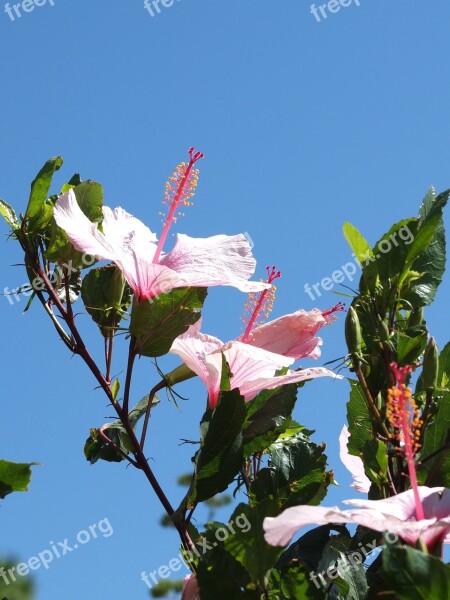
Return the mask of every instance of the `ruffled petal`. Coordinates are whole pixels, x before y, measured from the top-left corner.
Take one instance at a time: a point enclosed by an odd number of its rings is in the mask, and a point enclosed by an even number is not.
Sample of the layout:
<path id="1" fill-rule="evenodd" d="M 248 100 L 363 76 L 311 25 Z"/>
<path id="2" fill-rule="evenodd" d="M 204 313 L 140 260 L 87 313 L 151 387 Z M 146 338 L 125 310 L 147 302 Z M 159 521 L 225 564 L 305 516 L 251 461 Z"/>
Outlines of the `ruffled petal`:
<path id="1" fill-rule="evenodd" d="M 310 379 L 322 377 L 331 377 L 335 379 L 340 379 L 343 377 L 325 368 L 319 367 L 317 368 L 303 369 L 300 371 L 289 371 L 286 375 L 267 377 L 263 377 L 242 383 L 240 388 L 241 394 L 245 397 L 246 401 L 250 401 L 252 399 L 261 391 L 267 389 L 273 389 L 281 385 L 296 383 Z"/>
<path id="2" fill-rule="evenodd" d="M 277 517 L 265 517 L 263 524 L 265 541 L 274 546 L 285 546 L 289 543 L 296 532 L 302 527 L 313 524 L 321 524 L 334 523 L 339 524 L 348 522 L 348 516 L 346 511 L 342 511 L 337 507 L 322 507 L 306 505 L 301 505 L 286 509 Z"/>
<path id="3" fill-rule="evenodd" d="M 360 457 L 351 455 L 348 451 L 348 443 L 350 436 L 348 428 L 345 424 L 339 437 L 340 453 L 340 459 L 344 465 L 352 475 L 354 483 L 352 485 L 358 491 L 362 493 L 368 493 L 371 486 L 371 481 L 365 474 L 363 461 Z"/>
<path id="4" fill-rule="evenodd" d="M 254 273 L 256 262 L 252 254 L 250 245 L 246 237 L 242 234 L 232 236 L 218 235 L 207 238 L 192 238 L 183 234 L 178 234 L 175 248 L 160 260 L 161 264 L 177 272 L 187 285 L 202 287 L 225 285 L 233 286 L 244 292 L 252 292 L 270 288 L 270 284 L 259 282 L 251 282 L 247 281 Z"/>
<path id="5" fill-rule="evenodd" d="M 201 323 L 201 318 L 196 323 L 190 326 L 186 332 L 175 339 L 169 353 L 177 354 L 190 369 L 200 377 L 207 387 L 209 396 L 215 396 L 217 398 L 220 381 L 220 370 L 219 373 L 219 383 L 212 377 L 207 365 L 206 359 L 207 355 L 221 348 L 224 344 L 219 339 L 211 336 L 200 333 Z"/>
<path id="6" fill-rule="evenodd" d="M 76 199 L 75 194 L 72 189 L 59 197 L 54 208 L 53 215 L 58 226 L 65 231 L 70 241 L 76 249 L 87 254 L 91 255 L 100 260 L 104 259 L 114 261 L 117 257 L 117 248 L 112 240 L 108 240 L 103 233 L 99 231 L 98 224 L 90 221 L 82 211 Z"/>
<path id="7" fill-rule="evenodd" d="M 253 329 L 249 335 L 246 343 L 280 354 L 291 357 L 297 360 L 306 357 L 314 359 L 320 357 L 320 346 L 322 342 L 321 338 L 314 336 L 319 329 L 326 324 L 326 320 L 319 309 L 308 311 L 300 310 L 288 315 L 283 316 Z"/>

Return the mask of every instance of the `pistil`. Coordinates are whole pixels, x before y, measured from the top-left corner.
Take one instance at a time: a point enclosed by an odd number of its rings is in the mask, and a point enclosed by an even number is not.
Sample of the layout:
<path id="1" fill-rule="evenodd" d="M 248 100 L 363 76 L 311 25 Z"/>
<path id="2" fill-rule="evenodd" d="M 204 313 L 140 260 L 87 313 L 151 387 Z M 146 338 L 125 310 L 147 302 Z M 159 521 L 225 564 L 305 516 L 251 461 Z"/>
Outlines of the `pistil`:
<path id="1" fill-rule="evenodd" d="M 245 331 L 241 339 L 242 342 L 247 342 L 253 328 L 261 317 L 267 318 L 272 308 L 275 295 L 276 287 L 272 285 L 272 287 L 263 291 L 257 296 L 250 294 L 249 297 L 249 301 L 246 306 L 250 314 Z M 268 273 L 267 283 L 272 284 L 274 280 L 281 277 L 281 272 L 274 266 L 267 266 L 266 269 Z"/>
<path id="2" fill-rule="evenodd" d="M 175 214 L 181 203 L 187 206 L 191 204 L 189 201 L 194 194 L 195 189 L 197 185 L 198 174 L 198 170 L 193 168 L 196 162 L 205 155 L 191 147 L 189 150 L 190 160 L 188 164 L 182 163 L 177 166 L 172 176 L 166 184 L 165 197 L 164 202 L 169 203 L 169 211 L 165 220 L 162 233 L 159 240 L 152 262 L 155 264 L 159 262 L 161 254 L 171 226 L 176 220 Z"/>
<path id="3" fill-rule="evenodd" d="M 412 370 L 410 366 L 400 367 L 395 363 L 391 363 L 392 370 L 396 379 L 396 385 L 388 390 L 388 403 L 387 416 L 395 432 L 393 436 L 397 438 L 401 444 L 406 460 L 408 468 L 410 482 L 414 495 L 416 510 L 416 520 L 423 520 L 425 517 L 423 507 L 419 494 L 416 468 L 414 456 L 419 446 L 418 442 L 420 427 L 422 423 L 419 417 L 419 413 L 416 404 L 412 398 L 411 389 L 406 386 L 405 381 L 408 375 Z"/>

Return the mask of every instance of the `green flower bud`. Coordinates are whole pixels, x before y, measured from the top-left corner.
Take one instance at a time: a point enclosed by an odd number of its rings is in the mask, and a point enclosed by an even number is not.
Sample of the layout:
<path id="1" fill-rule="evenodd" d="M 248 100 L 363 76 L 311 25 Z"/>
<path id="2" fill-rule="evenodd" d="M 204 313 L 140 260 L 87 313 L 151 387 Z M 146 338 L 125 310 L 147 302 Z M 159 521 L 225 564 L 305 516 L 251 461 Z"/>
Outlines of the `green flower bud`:
<path id="1" fill-rule="evenodd" d="M 389 329 L 386 323 L 383 319 L 379 318 L 378 319 L 378 332 L 380 339 L 381 342 L 388 342 L 390 339 L 390 334 Z"/>
<path id="2" fill-rule="evenodd" d="M 423 376 L 423 386 L 425 390 L 436 388 L 439 368 L 439 360 L 438 349 L 434 338 L 431 336 L 425 349 L 422 374 Z"/>
<path id="3" fill-rule="evenodd" d="M 423 307 L 419 307 L 421 308 L 414 308 L 411 312 L 409 316 L 408 323 L 408 327 L 411 328 L 416 327 L 422 325 L 424 316 L 424 311 Z"/>
<path id="4" fill-rule="evenodd" d="M 182 382 L 196 376 L 196 374 L 183 363 L 169 373 L 164 376 L 164 380 L 167 386 L 172 387 L 178 383 Z"/>
<path id="5" fill-rule="evenodd" d="M 353 307 L 350 307 L 346 318 L 345 325 L 345 336 L 348 349 L 350 354 L 359 354 L 361 351 L 362 340 L 361 329 L 359 319 L 357 313 Z"/>

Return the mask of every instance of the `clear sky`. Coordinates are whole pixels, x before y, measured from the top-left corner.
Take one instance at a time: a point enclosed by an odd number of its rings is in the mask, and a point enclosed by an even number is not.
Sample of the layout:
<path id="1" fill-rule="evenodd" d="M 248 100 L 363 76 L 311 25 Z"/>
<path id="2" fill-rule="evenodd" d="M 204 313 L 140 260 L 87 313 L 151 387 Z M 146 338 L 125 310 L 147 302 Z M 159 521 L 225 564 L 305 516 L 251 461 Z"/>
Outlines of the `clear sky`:
<path id="1" fill-rule="evenodd" d="M 108 206 L 123 206 L 158 232 L 160 203 L 165 180 L 192 144 L 204 152 L 196 201 L 176 229 L 193 236 L 247 232 L 254 242 L 260 278 L 266 264 L 276 264 L 282 271 L 273 317 L 302 308 L 329 308 L 339 299 L 331 289 L 313 301 L 303 289 L 331 274 L 352 258 L 341 231 L 343 221 L 352 221 L 372 243 L 398 219 L 414 215 L 430 183 L 440 191 L 450 186 L 449 0 L 361 0 L 317 20 L 310 11 L 310 0 L 181 0 L 152 17 L 140 0 L 53 0 L 11 19 L 0 0 L 0 197 L 24 210 L 31 180 L 48 157 L 61 153 L 66 163 L 56 177 L 54 191 L 75 172 L 103 183 Z M 83 458 L 83 446 L 90 428 L 104 423 L 111 412 L 81 362 L 66 353 L 37 305 L 24 317 L 25 300 L 12 305 L 0 295 L 1 369 L 0 457 L 14 461 L 37 461 L 29 493 L 7 497 L 0 510 L 0 551 L 26 559 L 107 517 L 115 533 L 99 538 L 37 571 L 38 600 L 105 598 L 114 600 L 147 598 L 139 573 L 157 568 L 178 554 L 177 537 L 155 524 L 162 511 L 142 475 L 121 465 L 99 463 L 91 467 Z M 180 438 L 198 439 L 197 424 L 205 405 L 205 391 L 196 381 L 179 390 L 191 400 L 180 403 L 181 412 L 165 400 L 154 412 L 148 450 L 155 470 L 175 504 L 182 497 L 174 478 L 188 469 L 192 446 L 179 446 Z M 355 495 L 337 454 L 339 431 L 344 423 L 347 383 L 318 380 L 303 390 L 294 416 L 316 432 L 314 440 L 327 442 L 330 466 L 341 486 L 330 490 L 329 505 Z M 241 311 L 246 297 L 236 290 L 212 290 L 205 306 L 204 330 L 227 341 L 241 333 Z M 441 348 L 449 339 L 450 279 L 448 275 L 426 319 Z M 0 239 L 0 289 L 16 287 L 25 281 L 18 246 Z M 324 347 L 318 365 L 344 354 L 343 318 L 323 331 Z M 157 382 L 150 360 L 140 360 L 132 392 L 137 401 Z M 80 318 L 96 357 L 101 357 L 101 343 L 88 317 Z M 123 350 L 116 356 L 115 370 L 120 373 L 125 356 Z"/>

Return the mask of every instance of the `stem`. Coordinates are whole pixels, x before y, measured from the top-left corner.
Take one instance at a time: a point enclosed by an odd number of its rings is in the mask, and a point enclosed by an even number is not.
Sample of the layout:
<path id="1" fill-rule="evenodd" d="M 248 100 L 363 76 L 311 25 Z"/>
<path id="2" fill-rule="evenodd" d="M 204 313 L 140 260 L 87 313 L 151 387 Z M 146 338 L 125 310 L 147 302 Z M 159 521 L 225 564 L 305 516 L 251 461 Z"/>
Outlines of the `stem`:
<path id="1" fill-rule="evenodd" d="M 115 331 L 114 327 L 115 321 L 115 316 L 113 312 L 111 316 L 110 314 L 109 322 L 113 322 L 110 330 L 108 330 L 108 337 L 105 338 L 105 361 L 106 371 L 105 378 L 109 385 L 111 382 L 111 374 L 112 360 Z"/>
<path id="2" fill-rule="evenodd" d="M 133 368 L 136 357 L 136 341 L 133 335 L 130 340 L 127 369 L 124 392 L 123 408 L 123 412 L 128 418 L 129 408 L 129 401 L 131 382 Z"/>
<path id="3" fill-rule="evenodd" d="M 31 249 L 26 236 L 26 225 L 24 220 L 22 224 L 22 237 L 21 244 L 26 254 L 32 261 L 32 268 L 45 284 L 46 290 L 51 300 L 56 306 L 74 338 L 70 345 L 71 350 L 83 359 L 116 411 L 128 435 L 134 449 L 135 461 L 131 461 L 136 467 L 143 471 L 161 503 L 169 516 L 173 516 L 175 512 L 153 473 L 141 448 L 129 420 L 128 409 L 132 370 L 136 354 L 134 337 L 130 342 L 128 363 L 124 397 L 124 404 L 122 408 L 114 398 L 109 383 L 103 375 L 87 349 L 75 323 L 74 316 L 69 302 L 67 311 L 58 297 L 45 271 L 40 265 L 38 256 Z M 194 547 L 186 528 L 186 524 L 174 522 L 185 550 L 189 550 Z M 37 294 L 65 343 L 69 345 L 68 336 L 57 321 L 42 295 Z M 101 432 L 103 439 L 108 440 L 107 435 Z"/>
<path id="4" fill-rule="evenodd" d="M 360 384 L 362 388 L 367 401 L 369 407 L 378 424 L 386 438 L 389 439 L 390 435 L 385 424 L 382 419 L 377 407 L 368 388 L 366 381 L 360 367 L 359 361 L 354 361 L 354 367 Z"/>
<path id="5" fill-rule="evenodd" d="M 243 466 L 240 471 L 240 473 L 241 475 L 247 490 L 248 493 L 250 490 L 251 483 L 245 468 L 245 466 Z"/>
<path id="6" fill-rule="evenodd" d="M 106 426 L 104 425 L 97 430 L 101 438 L 107 443 L 113 447 L 116 451 L 118 453 L 121 455 L 134 466 L 137 466 L 137 464 L 134 460 L 130 458 L 130 456 L 119 447 L 105 434 L 104 430 Z"/>
<path id="7" fill-rule="evenodd" d="M 166 387 L 166 382 L 163 380 L 158 384 L 150 391 L 149 395 L 149 399 L 147 407 L 143 426 L 142 431 L 140 443 L 140 447 L 143 451 L 145 442 L 147 431 L 150 415 L 151 408 L 153 404 L 153 400 L 157 392 L 165 387 Z"/>

